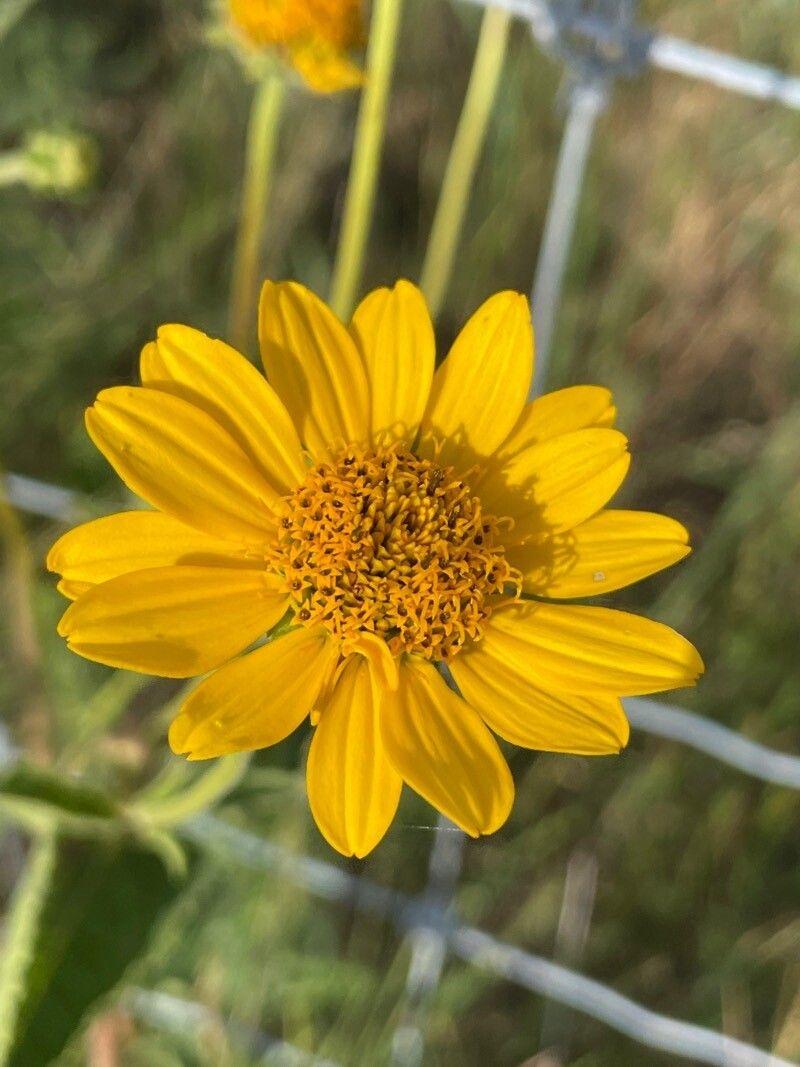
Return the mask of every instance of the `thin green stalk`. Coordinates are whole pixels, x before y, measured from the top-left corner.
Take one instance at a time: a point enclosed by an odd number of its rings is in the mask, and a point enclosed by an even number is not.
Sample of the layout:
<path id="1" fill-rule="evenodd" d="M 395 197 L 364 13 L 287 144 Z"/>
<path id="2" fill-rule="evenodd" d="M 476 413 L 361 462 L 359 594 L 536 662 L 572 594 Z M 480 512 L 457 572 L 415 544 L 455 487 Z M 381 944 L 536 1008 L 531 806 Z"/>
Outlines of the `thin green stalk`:
<path id="1" fill-rule="evenodd" d="M 81 764 L 91 753 L 91 742 L 101 735 L 106 734 L 125 712 L 134 696 L 148 684 L 150 680 L 132 672 L 119 670 L 114 672 L 76 712 L 69 742 L 63 748 L 58 758 L 59 765 L 71 765 L 76 760 Z"/>
<path id="2" fill-rule="evenodd" d="M 147 800 L 143 799 L 130 807 L 135 816 L 143 816 L 150 825 L 163 828 L 176 826 L 194 815 L 206 810 L 230 793 L 241 780 L 247 769 L 251 757 L 251 753 L 238 753 L 219 758 L 197 779 L 180 792 L 160 798 Z"/>
<path id="3" fill-rule="evenodd" d="M 0 1066 L 8 1063 L 15 1037 L 19 1011 L 25 997 L 27 979 L 33 960 L 40 921 L 55 867 L 56 849 L 55 833 L 46 832 L 33 846 L 29 863 L 15 889 L 6 923 L 2 956 L 0 960 Z"/>
<path id="4" fill-rule="evenodd" d="M 340 318 L 347 319 L 352 312 L 362 274 L 365 249 L 373 214 L 378 174 L 383 144 L 389 93 L 393 70 L 403 0 L 375 0 L 372 17 L 366 64 L 366 83 L 362 93 L 356 128 L 354 148 L 345 200 L 342 224 L 331 289 L 331 305 Z"/>
<path id="5" fill-rule="evenodd" d="M 509 13 L 501 8 L 488 7 L 484 13 L 470 80 L 441 188 L 421 274 L 421 287 L 427 299 L 432 315 L 436 316 L 441 308 L 450 279 L 459 238 L 480 155 L 483 148 L 506 52 L 510 19 Z"/>
<path id="6" fill-rule="evenodd" d="M 285 94 L 285 82 L 279 71 L 270 71 L 259 84 L 252 101 L 247 133 L 241 201 L 230 298 L 229 333 L 231 344 L 243 351 L 247 351 L 255 330 L 261 247 L 265 215 L 270 191 L 278 132 Z"/>
<path id="7" fill-rule="evenodd" d="M 7 186 L 21 182 L 25 182 L 28 176 L 28 164 L 23 152 L 16 150 L 12 150 L 0 155 L 0 187 Z"/>
<path id="8" fill-rule="evenodd" d="M 30 7 L 32 7 L 35 0 L 5 0 L 4 6 L 0 10 L 0 41 L 26 13 Z"/>

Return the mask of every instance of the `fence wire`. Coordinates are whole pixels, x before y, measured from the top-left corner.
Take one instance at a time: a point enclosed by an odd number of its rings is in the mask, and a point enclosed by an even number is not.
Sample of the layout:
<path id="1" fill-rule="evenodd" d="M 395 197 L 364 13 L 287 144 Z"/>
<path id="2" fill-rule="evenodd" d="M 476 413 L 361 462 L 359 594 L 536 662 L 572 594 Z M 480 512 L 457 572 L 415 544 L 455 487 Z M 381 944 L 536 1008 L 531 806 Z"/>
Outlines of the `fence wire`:
<path id="1" fill-rule="evenodd" d="M 535 39 L 544 49 L 561 55 L 561 43 L 568 36 L 608 51 L 608 59 L 617 63 L 620 44 L 629 46 L 641 62 L 759 100 L 775 102 L 791 109 L 800 109 L 800 78 L 773 68 L 642 26 L 621 26 L 618 22 L 580 10 L 579 5 L 550 3 L 545 0 L 460 0 L 465 3 L 484 8 L 490 6 L 499 7 L 527 22 Z"/>
<path id="2" fill-rule="evenodd" d="M 533 399 L 544 391 L 549 372 L 552 343 L 569 252 L 572 243 L 588 157 L 596 121 L 606 103 L 608 90 L 605 78 L 589 77 L 577 81 L 571 88 L 567 115 L 545 222 L 531 298 L 536 340 L 535 368 L 529 399 Z"/>
<path id="3" fill-rule="evenodd" d="M 447 943 L 439 922 L 434 926 L 424 924 L 413 926 L 408 934 L 410 957 L 401 1019 L 393 1035 L 391 1067 L 422 1067 L 425 1050 L 425 1026 L 428 1013 L 441 981 L 447 954 Z M 452 903 L 462 869 L 466 840 L 465 834 L 443 815 L 439 815 L 429 861 L 427 880 L 423 898 L 437 916 L 446 915 Z M 439 670 L 447 685 L 460 696 L 454 677 L 445 664 L 439 664 Z"/>
<path id="4" fill-rule="evenodd" d="M 218 1013 L 198 1002 L 161 991 L 133 987 L 126 990 L 122 999 L 122 1007 L 135 1018 L 159 1030 L 167 1032 L 194 1044 L 224 1030 L 225 1040 L 238 1052 L 259 1057 L 255 1062 L 262 1064 L 279 1064 L 283 1067 L 340 1067 L 335 1061 L 315 1056 L 283 1040 L 236 1021 L 222 1019 Z"/>
<path id="5" fill-rule="evenodd" d="M 530 991 L 549 998 L 596 1019 L 648 1047 L 719 1067 L 797 1067 L 784 1059 L 714 1031 L 655 1013 L 604 985 L 563 966 L 510 945 L 473 926 L 459 924 L 449 912 L 431 901 L 428 893 L 416 898 L 351 874 L 333 864 L 297 854 L 236 827 L 212 815 L 200 815 L 184 826 L 183 835 L 219 858 L 253 869 L 274 872 L 315 896 L 354 907 L 391 922 L 402 931 L 425 929 L 437 931 L 454 956 Z"/>

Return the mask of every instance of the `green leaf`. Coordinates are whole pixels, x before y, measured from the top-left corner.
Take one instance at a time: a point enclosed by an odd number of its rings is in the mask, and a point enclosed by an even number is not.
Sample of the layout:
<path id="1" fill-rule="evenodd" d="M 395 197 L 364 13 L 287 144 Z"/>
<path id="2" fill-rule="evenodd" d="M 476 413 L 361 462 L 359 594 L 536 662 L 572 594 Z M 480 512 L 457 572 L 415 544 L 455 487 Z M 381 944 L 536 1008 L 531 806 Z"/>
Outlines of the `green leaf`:
<path id="1" fill-rule="evenodd" d="M 12 1051 L 4 1067 L 38 1067 L 53 1061 L 80 1027 L 88 1011 L 117 984 L 130 964 L 146 949 L 155 923 L 180 892 L 183 884 L 171 876 L 158 856 L 130 841 L 111 843 L 76 839 L 59 841 L 48 894 L 39 916 L 38 927 L 18 1011 Z"/>
<path id="2" fill-rule="evenodd" d="M 33 829 L 44 829 L 56 822 L 62 830 L 89 833 L 111 828 L 121 814 L 121 810 L 114 800 L 102 791 L 31 765 L 20 763 L 0 774 L 0 810 L 20 820 Z"/>
<path id="3" fill-rule="evenodd" d="M 6 1065 L 14 1034 L 15 1023 L 25 996 L 26 980 L 32 966 L 41 916 L 49 890 L 55 866 L 56 846 L 54 835 L 44 835 L 32 848 L 27 867 L 15 887 L 7 919 L 4 924 L 3 953 L 0 959 L 0 1064 Z"/>

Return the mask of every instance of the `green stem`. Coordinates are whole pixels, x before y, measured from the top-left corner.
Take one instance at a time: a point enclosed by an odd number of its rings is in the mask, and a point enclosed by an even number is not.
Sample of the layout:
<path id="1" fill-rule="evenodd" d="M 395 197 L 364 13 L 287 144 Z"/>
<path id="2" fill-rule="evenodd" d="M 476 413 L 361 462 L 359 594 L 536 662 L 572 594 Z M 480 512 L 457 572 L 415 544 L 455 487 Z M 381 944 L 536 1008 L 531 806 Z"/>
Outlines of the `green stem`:
<path id="1" fill-rule="evenodd" d="M 385 129 L 389 92 L 393 70 L 403 0 L 375 0 L 373 11 L 366 65 L 366 83 L 362 93 L 355 135 L 355 141 L 345 200 L 342 224 L 331 289 L 331 305 L 340 318 L 347 319 L 352 312 L 362 275 L 364 255 L 373 213 L 378 175 Z"/>
<path id="2" fill-rule="evenodd" d="M 26 13 L 29 8 L 32 7 L 35 0 L 5 0 L 4 6 L 0 10 L 0 41 Z"/>
<path id="3" fill-rule="evenodd" d="M 261 246 L 265 214 L 270 190 L 278 131 L 285 93 L 285 81 L 279 72 L 273 70 L 259 83 L 252 101 L 247 134 L 240 212 L 235 251 L 230 299 L 229 332 L 231 343 L 242 351 L 247 351 L 255 329 Z"/>
<path id="4" fill-rule="evenodd" d="M 12 150 L 0 155 L 0 187 L 8 186 L 20 182 L 26 182 L 29 172 L 27 160 L 22 152 L 18 150 Z"/>
<path id="5" fill-rule="evenodd" d="M 129 671 L 117 671 L 110 675 L 89 700 L 76 713 L 71 738 L 63 748 L 58 758 L 59 765 L 70 765 L 76 760 L 81 764 L 91 753 L 91 742 L 101 735 L 106 734 L 124 713 L 135 695 L 148 684 L 150 680 Z"/>
<path id="6" fill-rule="evenodd" d="M 27 977 L 33 962 L 40 920 L 54 872 L 56 853 L 56 842 L 54 833 L 47 832 L 34 844 L 28 866 L 15 889 L 6 925 L 2 957 L 0 963 L 0 1065 L 8 1064 L 15 1038 L 19 1011 L 25 997 Z"/>
<path id="7" fill-rule="evenodd" d="M 181 792 L 162 798 L 141 801 L 131 806 L 131 812 L 137 816 L 143 816 L 152 827 L 173 827 L 185 821 L 192 816 L 209 808 L 230 793 L 241 780 L 247 769 L 251 757 L 251 753 L 240 753 L 219 758 L 204 773 Z"/>
<path id="8" fill-rule="evenodd" d="M 421 274 L 421 286 L 434 318 L 440 310 L 450 279 L 459 238 L 480 155 L 483 148 L 505 56 L 510 20 L 509 13 L 503 9 L 490 7 L 484 13 L 470 80 L 441 188 Z"/>

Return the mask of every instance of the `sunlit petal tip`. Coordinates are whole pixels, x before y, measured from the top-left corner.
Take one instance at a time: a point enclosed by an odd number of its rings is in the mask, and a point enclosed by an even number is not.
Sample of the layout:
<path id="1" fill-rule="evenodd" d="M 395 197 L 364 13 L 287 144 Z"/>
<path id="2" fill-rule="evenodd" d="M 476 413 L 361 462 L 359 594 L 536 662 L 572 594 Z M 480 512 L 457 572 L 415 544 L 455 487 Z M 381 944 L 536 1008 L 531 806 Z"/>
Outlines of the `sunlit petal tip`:
<path id="1" fill-rule="evenodd" d="M 282 495 L 272 486 L 233 435 L 203 407 L 177 392 L 147 387 L 118 386 L 102 391 L 86 415 L 87 433 L 129 489 L 161 511 L 197 529 L 244 544 L 261 544 L 274 532 L 275 518 L 272 506 Z"/>
<path id="2" fill-rule="evenodd" d="M 524 592 L 557 599 L 590 597 L 623 588 L 676 564 L 690 553 L 687 531 L 680 523 L 661 515 L 644 512 L 609 509 L 601 512 L 565 533 L 532 540 L 525 544 L 509 546 L 508 561 L 521 572 Z"/>
<path id="3" fill-rule="evenodd" d="M 175 755 L 188 755 L 190 752 L 187 742 L 191 727 L 183 715 L 179 713 L 170 725 L 168 732 L 168 744 Z"/>
<path id="4" fill-rule="evenodd" d="M 72 581 L 63 578 L 56 584 L 56 591 L 67 599 L 74 601 L 92 586 L 88 583 Z"/>
<path id="5" fill-rule="evenodd" d="M 591 698 L 597 696 L 638 696 L 694 685 L 704 669 L 699 653 L 688 640 L 666 625 L 631 613 L 603 607 L 524 601 L 494 612 L 482 644 L 511 669 L 522 670 L 542 688 L 561 693 L 569 692 Z"/>
<path id="6" fill-rule="evenodd" d="M 59 574 L 63 574 L 63 566 L 61 562 L 61 547 L 63 538 L 59 538 L 49 549 L 45 558 L 45 564 L 46 568 L 50 573 Z"/>
<path id="7" fill-rule="evenodd" d="M 619 750 L 620 752 L 628 746 L 630 739 L 630 723 L 625 715 L 624 722 L 624 730 L 622 731 L 619 739 L 620 743 Z"/>
<path id="8" fill-rule="evenodd" d="M 197 759 L 269 747 L 285 739 L 299 726 L 317 704 L 321 689 L 329 674 L 330 661 L 338 652 L 323 631 L 301 628 L 282 635 L 222 666 L 194 688 L 184 703 L 173 725 L 170 744 L 184 754 L 188 749 Z"/>
<path id="9" fill-rule="evenodd" d="M 67 640 L 68 646 L 69 644 L 68 636 L 69 637 L 71 622 L 70 614 L 72 606 L 69 606 L 59 620 L 56 627 L 58 635 Z"/>
<path id="10" fill-rule="evenodd" d="M 616 755 L 627 742 L 629 727 L 620 699 L 610 693 L 578 694 L 568 691 L 569 682 L 565 678 L 563 686 L 543 685 L 533 666 L 532 654 L 515 655 L 515 648 L 497 632 L 455 658 L 450 668 L 465 699 L 475 708 L 492 731 L 510 743 L 532 750 L 589 756 Z"/>
<path id="11" fill-rule="evenodd" d="M 706 666 L 699 652 L 692 644 L 688 642 L 692 655 L 689 657 L 691 665 L 690 669 L 692 673 L 692 685 L 696 684 L 699 679 L 706 671 Z"/>
<path id="12" fill-rule="evenodd" d="M 489 298 L 473 314 L 457 336 L 447 356 L 434 375 L 429 401 L 421 426 L 421 451 L 429 459 L 434 453 L 433 442 L 437 437 L 445 442 L 439 459 L 463 471 L 493 455 L 514 427 L 527 399 L 533 366 L 533 334 L 527 298 L 518 293 L 506 290 Z"/>
<path id="13" fill-rule="evenodd" d="M 393 767 L 413 789 L 472 837 L 492 833 L 505 823 L 513 806 L 514 785 L 508 765 L 495 740 L 477 712 L 466 702 L 451 691 L 434 667 L 428 662 L 412 656 L 401 662 L 401 678 L 397 693 L 385 693 L 381 711 L 381 737 Z"/>
<path id="14" fill-rule="evenodd" d="M 690 552 L 692 549 L 690 531 L 681 523 L 674 519 L 669 521 L 673 524 L 675 540 L 680 543 L 686 546 Z"/>
<path id="15" fill-rule="evenodd" d="M 157 341 L 152 340 L 145 343 L 140 352 L 139 367 L 140 378 L 143 382 L 147 377 L 154 378 L 161 377 L 160 368 L 160 364 Z"/>
<path id="16" fill-rule="evenodd" d="M 612 428 L 617 414 L 612 394 L 607 388 L 599 386 L 577 385 L 563 388 L 540 396 L 525 405 L 516 424 L 498 452 L 498 459 L 506 461 L 516 456 L 525 449 L 564 434 L 587 428 Z"/>
<path id="17" fill-rule="evenodd" d="M 158 340 L 169 340 L 186 342 L 190 341 L 194 338 L 204 338 L 206 335 L 196 328 L 180 323 L 171 322 L 162 324 L 156 329 L 156 335 Z"/>
<path id="18" fill-rule="evenodd" d="M 238 351 L 222 341 L 191 327 L 173 323 L 159 327 L 156 342 L 144 348 L 140 364 L 140 373 L 143 386 L 182 398 L 203 411 L 231 437 L 254 465 L 274 492 L 271 503 L 276 504 L 276 498 L 293 488 L 303 480 L 305 471 L 297 432 L 287 410 L 275 392 L 255 366 Z"/>
<path id="19" fill-rule="evenodd" d="M 286 406 L 304 443 L 315 458 L 329 455 L 330 451 L 349 444 L 364 443 L 369 439 L 369 390 L 363 359 L 351 334 L 329 307 L 309 289 L 295 282 L 266 280 L 262 287 L 259 308 L 259 338 L 262 360 L 268 379 Z"/>
<path id="20" fill-rule="evenodd" d="M 505 537 L 505 544 L 522 544 L 531 538 L 549 536 L 575 528 L 605 507 L 624 481 L 631 463 L 627 438 L 617 430 L 601 427 L 589 427 L 555 436 L 523 448 L 515 454 L 488 466 L 478 488 L 484 507 L 493 514 L 514 518 L 514 524 Z"/>
<path id="21" fill-rule="evenodd" d="M 384 287 L 369 293 L 356 308 L 350 324 L 350 330 L 362 357 L 369 386 L 370 400 L 370 427 L 373 443 L 386 446 L 397 440 L 410 444 L 416 435 L 429 396 L 435 361 L 435 337 L 429 311 L 421 291 L 411 283 L 401 280 L 391 289 Z"/>
<path id="22" fill-rule="evenodd" d="M 310 746 L 306 771 L 307 789 L 311 810 L 320 832 L 333 847 L 344 855 L 364 858 L 384 836 L 396 813 L 403 781 L 388 759 L 379 731 L 379 699 L 372 684 L 370 666 L 362 657 L 354 656 L 349 658 L 332 692 L 326 701 Z"/>
<path id="23" fill-rule="evenodd" d="M 240 569 L 251 569 L 259 566 L 259 556 L 250 552 L 247 547 L 202 533 L 158 511 L 137 510 L 107 515 L 76 527 L 60 537 L 49 553 L 50 567 L 62 576 L 58 590 L 72 599 L 94 586 L 127 573 L 165 566 L 199 564 Z"/>
<path id="24" fill-rule="evenodd" d="M 59 633 L 67 638 L 71 649 L 83 657 L 116 668 L 175 678 L 197 676 L 222 665 L 270 629 L 285 614 L 288 598 L 277 580 L 258 569 L 242 569 L 207 566 L 165 566 L 123 574 L 90 588 L 70 606 L 59 624 Z"/>

